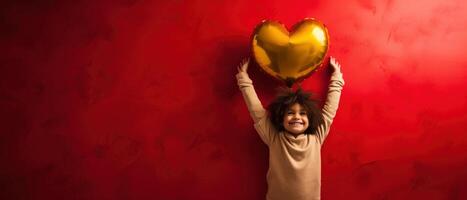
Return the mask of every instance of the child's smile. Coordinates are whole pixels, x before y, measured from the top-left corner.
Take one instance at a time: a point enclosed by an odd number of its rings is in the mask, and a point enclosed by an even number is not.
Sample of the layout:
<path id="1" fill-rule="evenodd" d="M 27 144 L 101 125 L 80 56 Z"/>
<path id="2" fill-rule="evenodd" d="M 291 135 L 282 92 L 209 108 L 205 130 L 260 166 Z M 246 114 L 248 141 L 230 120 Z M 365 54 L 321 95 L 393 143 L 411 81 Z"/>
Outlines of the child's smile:
<path id="1" fill-rule="evenodd" d="M 290 122 L 288 123 L 292 126 L 303 126 L 303 122 L 297 121 L 292 121 L 294 122 Z"/>

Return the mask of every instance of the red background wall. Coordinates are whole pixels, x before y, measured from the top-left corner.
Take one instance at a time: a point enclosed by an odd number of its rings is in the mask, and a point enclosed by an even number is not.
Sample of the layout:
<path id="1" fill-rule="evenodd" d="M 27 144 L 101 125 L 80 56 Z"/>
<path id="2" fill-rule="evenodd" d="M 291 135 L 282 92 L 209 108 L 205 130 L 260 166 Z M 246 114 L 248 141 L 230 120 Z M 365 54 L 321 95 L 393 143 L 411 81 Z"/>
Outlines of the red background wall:
<path id="1" fill-rule="evenodd" d="M 309 1 L 156 1 L 130 0 L 108 1 L 11 1 L 2 2 L 1 9 L 0 148 L 0 199 L 263 199 L 266 191 L 267 149 L 257 136 L 234 78 L 236 65 L 249 54 L 249 37 L 254 26 L 263 19 L 277 19 L 290 26 L 304 17 L 314 17 L 327 24 L 331 37 L 330 53 L 341 62 L 346 83 L 337 115 L 323 150 L 322 199 L 465 199 L 467 184 L 467 102 L 466 82 L 467 6 L 460 0 L 405 1 L 401 0 Z M 278 84 L 253 65 L 249 71 L 263 104 L 269 103 Z M 316 93 L 316 98 L 323 100 L 330 71 L 326 65 L 303 83 L 303 87 Z"/>

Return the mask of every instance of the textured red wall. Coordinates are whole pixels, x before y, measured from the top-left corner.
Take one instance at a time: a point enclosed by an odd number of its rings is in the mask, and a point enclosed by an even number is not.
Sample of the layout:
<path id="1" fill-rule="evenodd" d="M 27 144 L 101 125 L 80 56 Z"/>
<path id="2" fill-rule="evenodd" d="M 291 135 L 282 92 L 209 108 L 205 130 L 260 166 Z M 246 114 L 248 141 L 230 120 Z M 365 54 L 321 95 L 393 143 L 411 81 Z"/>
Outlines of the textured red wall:
<path id="1" fill-rule="evenodd" d="M 1 56 L 0 101 L 1 122 L 0 131 L 0 199 L 263 199 L 266 191 L 267 149 L 257 136 L 234 78 L 236 65 L 249 54 L 249 36 L 254 26 L 263 19 L 277 19 L 289 26 L 305 17 L 314 17 L 327 24 L 331 37 L 330 53 L 341 62 L 346 83 L 337 115 L 323 150 L 322 199 L 467 199 L 467 193 L 467 92 L 465 88 L 467 75 L 467 5 L 461 0 L 441 0 L 413 1 L 401 0 L 309 1 L 199 1 L 148 1 L 130 0 L 108 1 L 12 1 L 1 2 L 0 31 Z M 257 66 L 251 66 L 250 75 L 265 106 L 272 99 L 277 83 L 260 71 Z M 316 92 L 316 98 L 323 99 L 330 71 L 327 65 L 302 84 L 305 88 Z"/>

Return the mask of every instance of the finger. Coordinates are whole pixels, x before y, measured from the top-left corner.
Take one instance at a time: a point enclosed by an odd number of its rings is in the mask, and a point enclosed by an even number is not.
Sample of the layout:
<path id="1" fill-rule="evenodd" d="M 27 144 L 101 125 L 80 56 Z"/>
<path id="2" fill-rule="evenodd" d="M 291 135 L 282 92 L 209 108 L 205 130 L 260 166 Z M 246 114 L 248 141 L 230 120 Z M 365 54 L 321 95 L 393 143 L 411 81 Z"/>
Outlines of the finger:
<path id="1" fill-rule="evenodd" d="M 248 66 L 249 62 L 248 64 L 249 60 L 248 59 L 244 59 L 242 66 L 242 70 L 246 72 L 248 68 Z"/>

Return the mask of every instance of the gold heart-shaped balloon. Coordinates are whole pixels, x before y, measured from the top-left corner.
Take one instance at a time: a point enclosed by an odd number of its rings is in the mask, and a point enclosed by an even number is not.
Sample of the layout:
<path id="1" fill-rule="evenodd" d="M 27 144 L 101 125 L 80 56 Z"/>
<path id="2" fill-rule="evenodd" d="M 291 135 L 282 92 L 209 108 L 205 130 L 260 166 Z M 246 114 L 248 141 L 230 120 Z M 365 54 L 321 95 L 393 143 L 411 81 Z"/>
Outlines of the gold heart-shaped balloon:
<path id="1" fill-rule="evenodd" d="M 258 64 L 265 72 L 274 77 L 286 82 L 289 87 L 294 83 L 302 80 L 307 77 L 322 64 L 328 50 L 329 44 L 329 37 L 328 32 L 323 23 L 311 18 L 307 18 L 302 20 L 293 26 L 290 33 L 281 23 L 274 21 L 264 20 L 255 28 L 252 39 L 252 48 L 254 56 Z"/>

